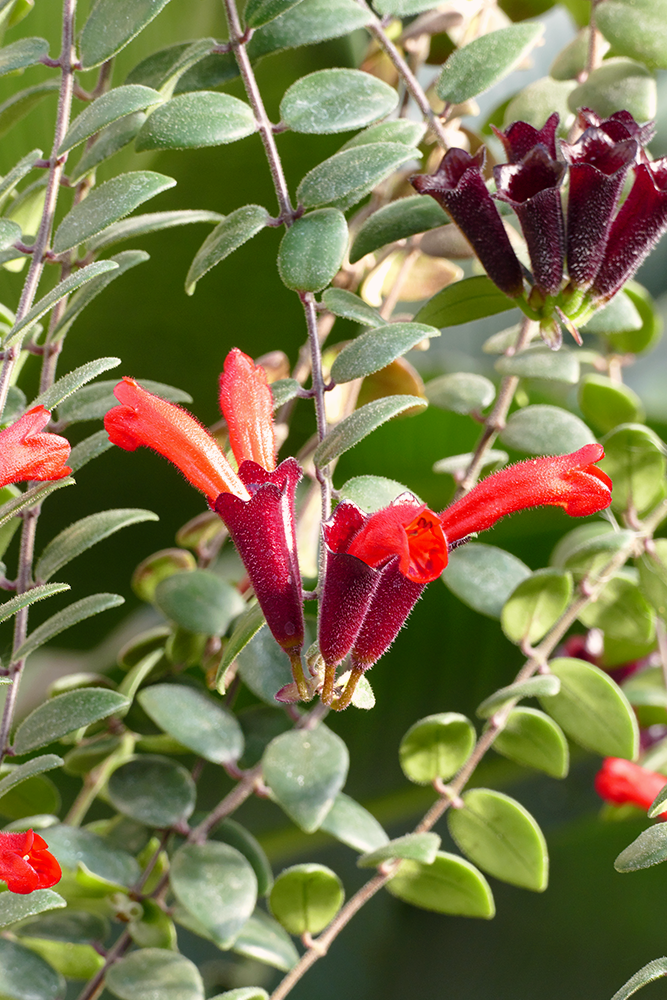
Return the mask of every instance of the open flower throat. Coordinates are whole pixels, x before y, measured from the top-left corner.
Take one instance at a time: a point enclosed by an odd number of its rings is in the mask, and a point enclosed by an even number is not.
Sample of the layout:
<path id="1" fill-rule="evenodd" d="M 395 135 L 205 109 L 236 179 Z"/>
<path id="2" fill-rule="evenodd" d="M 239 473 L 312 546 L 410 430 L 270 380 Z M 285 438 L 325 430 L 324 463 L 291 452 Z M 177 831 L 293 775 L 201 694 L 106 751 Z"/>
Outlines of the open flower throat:
<path id="1" fill-rule="evenodd" d="M 383 509 L 368 514 L 349 501 L 339 503 L 330 519 L 322 525 L 327 567 L 319 586 L 318 641 L 325 672 L 322 695 L 326 702 L 333 703 L 337 667 L 349 654 L 352 671 L 346 698 L 339 699 L 335 707 L 345 707 L 361 675 L 381 657 L 395 639 L 426 584 L 438 578 L 447 565 L 449 549 L 477 532 L 490 528 L 504 515 L 539 505 L 561 506 L 570 516 L 582 516 L 602 510 L 611 503 L 611 481 L 595 464 L 604 454 L 600 444 L 590 444 L 569 455 L 531 459 L 492 474 L 439 515 L 408 492 Z M 148 392 L 132 379 L 124 378 L 114 391 L 121 405 L 109 411 L 104 422 L 112 442 L 128 451 L 146 445 L 172 461 L 205 496 L 225 523 L 236 546 L 272 634 L 290 658 L 297 697 L 311 698 L 318 679 L 305 678 L 301 655 L 304 642 L 303 594 L 296 545 L 295 493 L 303 472 L 293 457 L 276 466 L 271 393 L 263 370 L 236 348 L 227 357 L 220 381 L 220 401 L 238 471 L 233 469 L 216 440 L 187 411 Z"/>

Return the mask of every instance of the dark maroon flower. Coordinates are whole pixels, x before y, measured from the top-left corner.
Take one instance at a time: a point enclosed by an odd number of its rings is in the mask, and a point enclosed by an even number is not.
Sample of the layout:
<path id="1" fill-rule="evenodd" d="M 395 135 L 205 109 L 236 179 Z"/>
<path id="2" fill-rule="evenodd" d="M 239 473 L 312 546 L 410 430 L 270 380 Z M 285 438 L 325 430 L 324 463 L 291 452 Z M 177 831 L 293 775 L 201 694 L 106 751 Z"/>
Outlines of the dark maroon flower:
<path id="1" fill-rule="evenodd" d="M 592 290 L 596 298 L 603 301 L 609 300 L 636 271 L 667 229 L 667 156 L 657 160 L 634 165 L 635 177 L 633 185 L 611 226 L 603 259 L 599 270 L 592 284 Z"/>
<path id="2" fill-rule="evenodd" d="M 655 135 L 655 122 L 651 121 L 643 125 L 637 123 L 631 113 L 626 110 L 621 110 L 614 113 L 608 118 L 602 120 L 593 110 L 586 108 L 580 108 L 578 114 L 578 120 L 582 130 L 591 127 L 599 128 L 609 136 L 613 141 L 618 142 L 628 138 L 635 139 L 640 147 L 646 145 Z"/>
<path id="3" fill-rule="evenodd" d="M 482 171 L 485 160 L 485 151 L 482 146 L 474 157 L 462 149 L 452 148 L 447 152 L 434 175 L 418 175 L 410 179 L 418 193 L 431 195 L 447 212 L 469 241 L 492 281 L 511 299 L 523 294 L 523 282 L 520 264 L 512 247 L 501 218 L 485 183 Z"/>
<path id="4" fill-rule="evenodd" d="M 520 161 L 494 167 L 497 192 L 496 197 L 511 205 L 519 220 L 528 247 L 535 283 L 545 293 L 553 295 L 559 291 L 562 279 L 565 241 L 560 189 L 566 168 L 564 164 L 553 157 L 544 145 L 539 144 L 534 146 Z"/>
<path id="5" fill-rule="evenodd" d="M 491 128 L 497 137 L 503 144 L 509 164 L 520 162 L 536 145 L 543 145 L 554 160 L 557 154 L 555 139 L 560 117 L 555 111 L 547 120 L 542 129 L 538 130 L 527 122 L 519 121 L 512 123 L 504 133 L 492 125 Z"/>
<path id="6" fill-rule="evenodd" d="M 601 127 L 589 127 L 575 144 L 561 143 L 562 152 L 569 166 L 569 190 L 567 216 L 567 255 L 569 277 L 576 287 L 585 289 L 590 286 L 600 266 L 616 209 L 626 175 L 636 158 L 639 146 L 635 138 L 614 139 Z M 621 130 L 626 127 L 619 122 L 611 122 Z"/>
<path id="7" fill-rule="evenodd" d="M 244 564 L 269 627 L 276 640 L 290 657 L 295 680 L 302 698 L 306 697 L 300 654 L 304 639 L 301 580 L 297 555 L 294 510 L 295 489 L 303 473 L 294 458 L 288 458 L 272 471 L 268 471 L 253 461 L 245 460 L 239 468 L 239 477 L 250 494 L 250 500 L 245 500 L 229 492 L 221 493 L 215 503 L 215 509 L 225 523 Z"/>

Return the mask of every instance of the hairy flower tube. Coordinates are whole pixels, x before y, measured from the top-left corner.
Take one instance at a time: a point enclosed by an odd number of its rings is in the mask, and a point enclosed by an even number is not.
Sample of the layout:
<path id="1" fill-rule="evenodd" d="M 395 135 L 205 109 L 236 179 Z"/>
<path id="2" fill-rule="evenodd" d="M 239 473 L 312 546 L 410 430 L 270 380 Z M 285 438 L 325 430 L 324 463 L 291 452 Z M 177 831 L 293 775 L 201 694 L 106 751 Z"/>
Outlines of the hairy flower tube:
<path id="1" fill-rule="evenodd" d="M 62 873 L 58 861 L 48 850 L 48 846 L 41 836 L 30 830 L 19 833 L 8 833 L 0 832 L 0 879 L 5 881 L 9 891 L 19 894 L 27 894 L 39 889 L 52 887 L 61 879 Z"/>
<path id="2" fill-rule="evenodd" d="M 483 146 L 474 157 L 461 149 L 453 148 L 446 153 L 434 175 L 418 175 L 410 179 L 418 193 L 431 195 L 448 213 L 467 238 L 491 279 L 509 297 L 514 298 L 523 295 L 523 281 L 521 268 L 497 209 L 488 190 L 482 172 L 486 153 Z"/>
<path id="3" fill-rule="evenodd" d="M 571 516 L 587 516 L 608 507 L 611 501 L 611 480 L 593 464 L 605 456 L 601 444 L 589 444 L 573 454 L 524 461 L 489 476 L 438 516 L 410 494 L 402 495 L 388 507 L 368 515 L 348 501 L 341 502 L 323 529 L 327 555 L 327 567 L 320 605 L 319 646 L 325 665 L 324 700 L 338 709 L 346 707 L 362 674 L 372 666 L 392 644 L 425 586 L 438 577 L 447 564 L 450 549 L 473 534 L 491 528 L 500 518 L 522 509 L 546 505 L 560 506 Z M 347 685 L 339 700 L 333 701 L 336 667 L 349 652 L 352 671 Z"/>
<path id="4" fill-rule="evenodd" d="M 648 770 L 641 766 L 626 759 L 609 757 L 605 759 L 602 768 L 595 776 L 595 788 L 599 796 L 607 802 L 620 805 L 629 803 L 648 810 L 658 794 L 667 783 L 667 776 Z"/>
<path id="5" fill-rule="evenodd" d="M 519 121 L 513 123 L 503 132 L 491 124 L 491 129 L 504 146 L 507 159 L 510 164 L 518 163 L 539 144 L 545 148 L 551 158 L 555 159 L 557 154 L 556 145 L 556 133 L 559 122 L 559 114 L 555 112 L 550 115 L 542 129 L 538 130 L 527 122 Z"/>
<path id="6" fill-rule="evenodd" d="M 70 444 L 65 438 L 51 433 L 41 433 L 50 420 L 50 412 L 41 405 L 29 410 L 13 424 L 0 432 L 0 487 L 13 483 L 34 480 L 57 480 L 70 474 L 72 470 L 65 464 L 70 452 Z"/>
<path id="7" fill-rule="evenodd" d="M 228 357 L 221 380 L 220 396 L 235 457 L 240 464 L 238 474 L 233 470 L 214 438 L 187 411 L 144 390 L 134 380 L 125 378 L 113 391 L 122 405 L 107 412 L 104 423 L 112 443 L 131 451 L 142 445 L 154 449 L 174 463 L 194 486 L 203 492 L 226 525 L 242 559 L 271 632 L 290 658 L 294 677 L 302 697 L 307 695 L 300 655 L 304 637 L 301 579 L 297 560 L 294 515 L 294 493 L 302 472 L 294 459 L 288 459 L 275 469 L 275 450 L 269 388 L 251 359 L 235 349 Z M 248 457 L 255 454 L 265 465 Z"/>

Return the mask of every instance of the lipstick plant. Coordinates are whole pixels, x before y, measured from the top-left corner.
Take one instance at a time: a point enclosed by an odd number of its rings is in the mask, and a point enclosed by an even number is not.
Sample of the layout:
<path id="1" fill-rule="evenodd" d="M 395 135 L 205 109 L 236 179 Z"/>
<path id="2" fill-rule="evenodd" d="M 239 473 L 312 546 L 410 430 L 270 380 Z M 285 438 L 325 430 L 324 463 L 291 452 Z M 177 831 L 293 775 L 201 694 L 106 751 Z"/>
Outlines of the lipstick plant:
<path id="1" fill-rule="evenodd" d="M 0 184 L 0 563 L 0 694 L 0 996 L 18 1000 L 254 1000 L 327 995 L 396 997 L 428 991 L 430 967 L 396 971 L 405 941 L 390 928 L 416 907 L 439 942 L 433 972 L 457 1000 L 476 997 L 470 953 L 442 941 L 443 917 L 494 918 L 498 882 L 536 894 L 548 889 L 550 840 L 540 825 L 570 769 L 600 844 L 606 844 L 595 793 L 605 801 L 602 818 L 640 818 L 648 827 L 616 860 L 618 872 L 649 866 L 667 857 L 667 802 L 667 570 L 664 399 L 649 390 L 661 368 L 659 307 L 637 276 L 660 294 L 659 269 L 638 270 L 667 229 L 667 164 L 654 71 L 667 68 L 664 0 L 445 0 L 231 0 L 179 7 L 164 0 L 64 0 L 60 6 L 0 0 L 3 162 Z M 607 996 L 642 960 L 583 931 L 593 985 Z M 662 958 L 650 962 L 614 995 L 621 1000 L 667 971 Z M 628 942 L 638 908 L 624 902 L 612 916 Z M 115 559 L 122 561 L 126 593 L 108 593 Z M 156 512 L 131 505 L 144 495 L 177 530 L 154 525 Z M 211 227 L 193 255 L 186 240 L 194 225 Z M 58 103 L 40 124 L 33 109 L 56 91 Z M 86 621 L 92 649 L 75 650 L 84 632 L 63 633 Z M 495 969 L 493 996 L 517 995 Z M 499 894 L 501 927 L 514 898 Z M 115 356 L 94 356 L 108 333 Z M 540 910 L 541 943 L 554 936 Z M 35 146 L 48 118 L 48 149 Z M 555 52 L 556 26 L 569 44 Z M 569 804 L 557 822 L 574 823 Z"/>

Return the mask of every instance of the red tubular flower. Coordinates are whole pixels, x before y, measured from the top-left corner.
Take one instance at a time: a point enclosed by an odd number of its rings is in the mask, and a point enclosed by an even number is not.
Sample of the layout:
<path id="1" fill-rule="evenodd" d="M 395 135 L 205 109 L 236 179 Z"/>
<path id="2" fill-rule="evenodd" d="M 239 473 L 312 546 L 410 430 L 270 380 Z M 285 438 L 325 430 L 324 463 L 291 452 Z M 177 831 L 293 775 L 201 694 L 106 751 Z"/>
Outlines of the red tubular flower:
<path id="1" fill-rule="evenodd" d="M 249 459 L 270 472 L 275 468 L 275 437 L 272 418 L 273 400 L 264 369 L 260 366 L 255 366 L 253 360 L 237 348 L 233 348 L 227 355 L 220 381 L 219 401 L 221 410 L 228 424 L 231 449 L 239 465 Z"/>
<path id="2" fill-rule="evenodd" d="M 598 300 L 605 301 L 611 298 L 636 271 L 667 229 L 667 156 L 650 162 L 643 162 L 636 165 L 634 183 L 611 226 L 603 260 L 599 270 L 592 283 L 592 291 Z"/>
<path id="3" fill-rule="evenodd" d="M 487 189 L 482 172 L 486 153 L 482 146 L 474 157 L 462 149 L 452 148 L 447 152 L 434 175 L 419 175 L 411 178 L 411 183 L 419 193 L 431 195 L 448 213 L 470 243 L 492 281 L 511 299 L 523 294 L 523 282 L 520 264 L 512 247 L 497 209 Z"/>
<path id="4" fill-rule="evenodd" d="M 302 698 L 306 695 L 301 672 L 300 653 L 304 639 L 301 580 L 297 555 L 294 510 L 295 489 L 303 473 L 294 458 L 288 458 L 271 473 L 252 461 L 244 461 L 238 473 L 249 492 L 250 498 L 246 501 L 231 493 L 220 493 L 215 504 L 215 509 L 225 523 L 243 561 L 268 625 L 276 640 L 289 655 Z"/>
<path id="5" fill-rule="evenodd" d="M 447 564 L 447 543 L 437 516 L 410 494 L 405 494 L 388 507 L 370 515 L 365 514 L 352 502 L 342 502 L 323 529 L 327 555 L 327 566 L 320 605 L 319 644 L 326 669 L 323 699 L 331 704 L 336 665 L 352 650 L 353 670 L 359 675 L 375 662 L 392 643 L 425 585 L 438 577 Z"/>
<path id="6" fill-rule="evenodd" d="M 619 110 L 606 119 L 601 119 L 597 113 L 588 108 L 580 108 L 578 114 L 579 126 L 584 130 L 590 127 L 599 128 L 609 136 L 615 143 L 628 138 L 635 139 L 641 148 L 649 143 L 656 133 L 655 122 L 651 121 L 643 125 L 637 123 L 631 113 L 626 110 Z"/>
<path id="7" fill-rule="evenodd" d="M 600 444 L 588 444 L 573 454 L 532 459 L 515 464 L 489 476 L 440 515 L 440 520 L 449 544 L 469 535 L 492 527 L 502 516 L 530 507 L 546 505 L 561 506 L 569 516 L 586 516 L 607 508 L 611 502 L 611 479 L 593 464 L 605 456 Z"/>
<path id="8" fill-rule="evenodd" d="M 496 197 L 510 204 L 519 220 L 528 249 L 534 278 L 538 287 L 546 293 L 553 295 L 559 290 L 562 278 L 565 242 L 560 190 L 566 166 L 551 156 L 544 145 L 535 145 L 519 162 L 494 167 L 497 193 Z"/>
<path id="9" fill-rule="evenodd" d="M 230 492 L 242 499 L 249 499 L 250 494 L 229 464 L 217 442 L 193 416 L 175 404 L 166 401 L 142 388 L 133 379 L 125 377 L 114 389 L 114 394 L 122 405 L 111 409 L 105 416 L 104 423 L 111 442 L 124 450 L 133 451 L 142 446 L 151 448 L 176 465 L 192 485 L 204 493 L 212 507 L 220 493 Z"/>
<path id="10" fill-rule="evenodd" d="M 113 390 L 122 405 L 107 412 L 105 426 L 113 443 L 129 451 L 141 445 L 151 447 L 173 462 L 193 485 L 202 491 L 225 523 L 243 561 L 270 630 L 290 658 L 295 681 L 303 698 L 308 696 L 300 659 L 304 636 L 301 581 L 297 557 L 294 517 L 294 493 L 302 472 L 294 459 L 288 459 L 274 470 L 273 428 L 261 379 L 250 358 L 234 350 L 221 381 L 221 394 L 236 456 L 242 462 L 237 476 L 214 439 L 188 412 L 142 389 L 132 379 L 125 379 Z M 263 458 L 267 466 L 243 458 L 247 450 Z M 243 387 L 247 376 L 250 385 L 244 399 Z"/>
<path id="11" fill-rule="evenodd" d="M 528 123 L 521 121 L 513 122 L 504 133 L 491 124 L 492 130 L 504 146 L 508 162 L 511 164 L 520 162 L 536 145 L 542 145 L 553 159 L 557 158 L 555 137 L 559 122 L 559 114 L 554 112 L 547 120 L 542 129 L 538 130 Z"/>
<path id="12" fill-rule="evenodd" d="M 49 852 L 47 843 L 31 830 L 19 833 L 0 833 L 0 878 L 6 882 L 9 891 L 20 894 L 27 894 L 37 889 L 49 888 L 57 883 L 62 875 L 60 865 L 54 856 Z"/>
<path id="13" fill-rule="evenodd" d="M 575 286 L 585 289 L 590 286 L 601 264 L 613 218 L 627 172 L 637 156 L 639 146 L 636 139 L 626 137 L 616 141 L 603 128 L 589 127 L 575 144 L 561 143 L 562 152 L 569 165 L 569 189 L 567 215 L 567 252 L 569 276 Z M 611 132 L 623 132 L 627 129 L 621 122 L 613 121 Z"/>
<path id="14" fill-rule="evenodd" d="M 41 405 L 29 410 L 13 424 L 0 432 L 0 487 L 17 482 L 35 480 L 43 481 L 60 479 L 70 474 L 72 470 L 65 464 L 70 452 L 70 444 L 65 438 L 49 433 L 40 433 L 50 420 L 50 413 Z"/>
<path id="15" fill-rule="evenodd" d="M 632 803 L 647 811 L 658 794 L 667 783 L 667 776 L 646 769 L 630 761 L 620 758 L 606 758 L 601 769 L 595 777 L 595 788 L 599 796 L 607 802 L 618 804 Z"/>
<path id="16" fill-rule="evenodd" d="M 319 646 L 325 664 L 324 701 L 332 704 L 336 667 L 349 651 L 352 670 L 346 689 L 333 706 L 338 709 L 348 706 L 359 678 L 389 649 L 426 584 L 439 576 L 447 565 L 449 548 L 469 535 L 490 528 L 503 516 L 522 509 L 543 505 L 561 505 L 570 516 L 584 516 L 604 509 L 611 503 L 611 480 L 593 464 L 605 455 L 600 444 L 591 444 L 570 455 L 534 459 L 522 462 L 489 476 L 438 516 L 410 494 L 405 494 L 388 507 L 367 516 L 349 501 L 340 504 L 323 530 L 327 552 L 327 566 L 320 602 Z"/>

